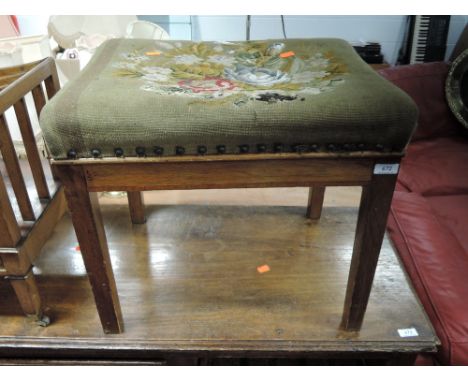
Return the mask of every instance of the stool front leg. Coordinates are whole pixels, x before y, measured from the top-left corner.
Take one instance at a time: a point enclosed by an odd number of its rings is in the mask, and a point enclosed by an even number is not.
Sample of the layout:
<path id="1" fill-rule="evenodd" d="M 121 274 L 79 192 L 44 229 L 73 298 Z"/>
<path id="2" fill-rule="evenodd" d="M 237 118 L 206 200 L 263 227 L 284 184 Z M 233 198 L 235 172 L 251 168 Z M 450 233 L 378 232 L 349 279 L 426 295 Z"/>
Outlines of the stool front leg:
<path id="1" fill-rule="evenodd" d="M 374 175 L 369 185 L 363 186 L 353 251 L 342 319 L 341 328 L 346 330 L 355 331 L 360 330 L 369 299 L 375 272 L 386 228 L 386 224 L 396 181 L 397 174 L 390 175 Z"/>
<path id="2" fill-rule="evenodd" d="M 65 188 L 65 194 L 87 273 L 90 281 L 100 319 L 105 333 L 121 333 L 123 329 L 123 322 L 119 300 L 108 249 L 107 242 L 96 193 L 89 193 L 83 169 L 79 166 L 56 165 L 57 173 Z"/>

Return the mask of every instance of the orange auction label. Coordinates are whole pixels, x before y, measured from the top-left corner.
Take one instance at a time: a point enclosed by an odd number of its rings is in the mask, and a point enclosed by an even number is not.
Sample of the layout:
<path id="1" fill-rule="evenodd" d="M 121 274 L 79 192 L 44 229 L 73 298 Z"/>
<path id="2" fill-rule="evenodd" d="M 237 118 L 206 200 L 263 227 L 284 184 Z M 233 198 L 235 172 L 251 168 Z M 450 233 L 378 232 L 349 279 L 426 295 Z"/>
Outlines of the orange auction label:
<path id="1" fill-rule="evenodd" d="M 266 264 L 264 265 L 262 265 L 257 267 L 257 271 L 260 273 L 264 273 L 270 271 L 270 267 Z"/>
<path id="2" fill-rule="evenodd" d="M 292 51 L 286 51 L 288 52 L 284 52 L 280 54 L 281 59 L 282 58 L 286 58 L 290 57 L 295 56 L 295 53 Z"/>

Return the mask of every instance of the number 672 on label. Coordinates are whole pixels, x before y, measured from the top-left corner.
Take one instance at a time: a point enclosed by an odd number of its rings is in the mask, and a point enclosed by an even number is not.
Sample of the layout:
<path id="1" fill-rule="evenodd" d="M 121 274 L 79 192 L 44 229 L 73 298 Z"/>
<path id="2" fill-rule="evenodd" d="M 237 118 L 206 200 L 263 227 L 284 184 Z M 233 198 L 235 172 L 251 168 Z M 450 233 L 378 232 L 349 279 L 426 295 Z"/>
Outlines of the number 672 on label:
<path id="1" fill-rule="evenodd" d="M 399 168 L 399 164 L 397 163 L 395 164 L 375 164 L 374 170 L 374 174 L 387 175 L 394 174 L 398 174 Z"/>

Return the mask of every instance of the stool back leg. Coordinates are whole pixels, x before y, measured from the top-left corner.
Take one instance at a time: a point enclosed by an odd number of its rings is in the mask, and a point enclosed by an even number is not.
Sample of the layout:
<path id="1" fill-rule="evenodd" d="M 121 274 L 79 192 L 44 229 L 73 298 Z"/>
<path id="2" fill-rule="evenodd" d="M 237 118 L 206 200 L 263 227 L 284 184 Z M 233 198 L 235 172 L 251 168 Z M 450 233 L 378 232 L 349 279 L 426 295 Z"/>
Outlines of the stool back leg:
<path id="1" fill-rule="evenodd" d="M 323 204 L 325 192 L 325 187 L 321 186 L 314 186 L 309 189 L 309 193 L 308 204 L 307 210 L 306 217 L 310 219 L 316 220 L 320 219 L 322 211 Z"/>
<path id="2" fill-rule="evenodd" d="M 145 209 L 143 197 L 143 193 L 138 191 L 128 191 L 127 194 L 131 219 L 133 224 L 142 224 L 146 222 Z"/>

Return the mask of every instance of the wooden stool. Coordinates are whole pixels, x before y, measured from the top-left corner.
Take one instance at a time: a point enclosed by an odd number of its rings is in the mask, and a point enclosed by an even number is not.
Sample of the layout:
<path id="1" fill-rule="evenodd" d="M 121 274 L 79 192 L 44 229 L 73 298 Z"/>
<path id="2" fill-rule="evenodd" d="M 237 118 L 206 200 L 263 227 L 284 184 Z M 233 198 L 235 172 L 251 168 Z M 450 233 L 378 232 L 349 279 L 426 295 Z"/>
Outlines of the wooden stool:
<path id="1" fill-rule="evenodd" d="M 0 147 L 4 166 L 9 177 L 0 176 L 0 276 L 9 280 L 26 315 L 35 317 L 39 324 L 46 326 L 50 319 L 43 314 L 43 306 L 32 269 L 33 263 L 43 245 L 66 210 L 66 206 L 63 189 L 57 181 L 50 190 L 47 182 L 24 97 L 31 91 L 38 116 L 46 102 L 42 85 L 44 81 L 48 99 L 52 98 L 59 89 L 59 84 L 55 64 L 51 58 L 44 61 L 0 70 L 0 139 Z M 29 197 L 28 190 L 4 113 L 13 105 L 37 192 L 38 199 L 33 203 Z M 21 217 L 18 222 L 7 191 L 8 182 L 13 190 Z"/>
<path id="2" fill-rule="evenodd" d="M 233 44 L 140 40 L 112 40 L 101 47 L 81 76 L 55 98 L 42 113 L 41 121 L 47 143 L 54 158 L 53 167 L 62 182 L 103 327 L 106 333 L 117 333 L 123 331 L 123 322 L 103 225 L 95 193 L 102 191 L 128 191 L 133 221 L 144 222 L 143 204 L 140 192 L 147 190 L 214 189 L 264 187 L 311 187 L 307 215 L 314 220 L 320 218 L 325 186 L 359 186 L 363 188 L 342 322 L 342 329 L 359 330 L 362 324 L 385 231 L 386 222 L 401 157 L 415 125 L 417 111 L 409 97 L 368 68 L 345 41 L 331 39 L 301 40 L 261 41 Z"/>

